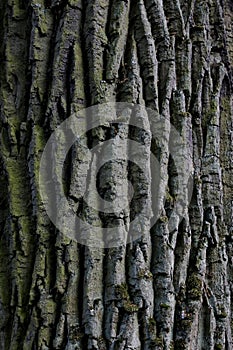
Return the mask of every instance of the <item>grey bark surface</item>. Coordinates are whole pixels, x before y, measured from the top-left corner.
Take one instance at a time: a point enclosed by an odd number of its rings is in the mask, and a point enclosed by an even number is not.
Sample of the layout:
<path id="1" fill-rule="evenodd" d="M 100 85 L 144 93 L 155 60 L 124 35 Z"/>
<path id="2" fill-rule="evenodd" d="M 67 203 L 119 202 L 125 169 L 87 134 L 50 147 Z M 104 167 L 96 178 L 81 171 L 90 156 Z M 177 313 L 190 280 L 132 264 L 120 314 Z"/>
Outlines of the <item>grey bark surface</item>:
<path id="1" fill-rule="evenodd" d="M 232 77 L 233 57 L 233 5 L 231 0 L 68 0 L 1 0 L 0 7 L 0 205 L 0 348 L 6 350 L 29 350 L 119 349 L 231 350 L 233 330 L 233 131 Z M 155 191 L 153 169 L 150 169 L 150 147 L 157 154 L 161 165 L 157 209 L 161 216 L 151 230 L 149 217 L 144 218 L 141 238 L 127 245 L 106 249 L 87 247 L 65 236 L 55 228 L 48 218 L 39 193 L 39 170 L 41 154 L 52 131 L 69 116 L 88 106 L 112 101 L 142 104 L 168 119 L 179 131 L 182 138 L 181 146 L 192 153 L 194 172 L 194 188 L 190 205 L 186 192 L 185 214 L 183 219 L 170 234 L 168 227 L 168 219 L 177 197 L 177 173 L 168 151 L 169 125 L 161 125 L 161 144 L 149 144 L 144 164 L 151 182 L 148 188 L 141 175 L 137 172 L 135 185 L 141 195 Z M 82 154 L 87 146 L 74 145 L 65 168 L 66 187 L 67 196 L 82 206 L 81 193 L 95 169 L 97 160 L 93 159 L 88 163 L 82 163 Z M 109 164 L 104 178 L 114 185 L 120 179 L 124 187 L 122 202 L 128 198 L 127 178 L 135 178 L 136 170 L 132 164 L 129 169 L 123 161 L 115 164 Z M 116 220 L 122 229 L 134 213 L 127 211 L 115 218 L 102 216 L 84 206 L 81 213 L 99 225 Z M 109 131 L 117 134 L 113 152 L 125 152 L 120 141 L 127 138 L 127 131 L 123 126 Z M 92 135 L 92 145 L 106 138 L 106 130 L 99 128 Z M 111 197 L 115 193 L 104 190 L 105 182 L 100 182 L 100 187 Z M 146 139 L 148 135 L 133 135 Z M 139 210 L 136 203 L 133 210 Z"/>

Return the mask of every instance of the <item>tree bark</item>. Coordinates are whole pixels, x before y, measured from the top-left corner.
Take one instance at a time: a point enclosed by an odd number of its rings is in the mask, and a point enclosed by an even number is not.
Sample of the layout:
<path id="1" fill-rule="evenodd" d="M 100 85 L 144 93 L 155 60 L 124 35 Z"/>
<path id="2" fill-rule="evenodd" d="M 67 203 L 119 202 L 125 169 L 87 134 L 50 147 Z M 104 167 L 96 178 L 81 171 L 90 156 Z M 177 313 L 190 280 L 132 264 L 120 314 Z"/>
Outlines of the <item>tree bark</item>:
<path id="1" fill-rule="evenodd" d="M 205 350 L 232 349 L 233 319 L 233 165 L 232 71 L 233 63 L 233 33 L 232 29 L 233 7 L 231 0 L 82 0 L 0 0 L 0 31 L 1 35 L 0 58 L 0 122 L 1 128 L 0 153 L 0 347 L 5 350 L 52 349 L 176 349 Z M 63 234 L 51 223 L 42 202 L 39 189 L 39 170 L 41 156 L 49 136 L 68 117 L 89 106 L 115 101 L 144 105 L 169 120 L 182 137 L 182 147 L 191 150 L 194 171 L 192 199 L 184 203 L 186 213 L 171 233 L 168 228 L 168 222 L 176 197 L 176 169 L 168 153 L 169 129 L 163 129 L 164 137 L 159 145 L 148 145 L 160 159 L 162 179 L 158 186 L 160 218 L 150 230 L 150 218 L 144 219 L 141 237 L 129 244 L 105 249 L 81 244 Z M 75 144 L 64 165 L 66 195 L 81 206 L 80 189 L 86 186 L 87 171 L 93 171 L 90 165 L 82 163 L 81 149 Z M 112 176 L 121 174 L 123 183 L 129 178 L 143 191 L 153 192 L 155 180 L 148 153 L 145 162 L 151 174 L 150 188 L 146 188 L 143 178 L 131 163 L 130 169 L 122 162 L 108 168 L 110 186 Z M 83 213 L 101 224 L 110 218 L 102 217 L 97 211 L 89 212 L 83 208 Z M 106 130 L 102 128 L 88 136 L 92 145 L 97 144 Z M 127 138 L 127 131 L 119 127 L 116 132 Z"/>

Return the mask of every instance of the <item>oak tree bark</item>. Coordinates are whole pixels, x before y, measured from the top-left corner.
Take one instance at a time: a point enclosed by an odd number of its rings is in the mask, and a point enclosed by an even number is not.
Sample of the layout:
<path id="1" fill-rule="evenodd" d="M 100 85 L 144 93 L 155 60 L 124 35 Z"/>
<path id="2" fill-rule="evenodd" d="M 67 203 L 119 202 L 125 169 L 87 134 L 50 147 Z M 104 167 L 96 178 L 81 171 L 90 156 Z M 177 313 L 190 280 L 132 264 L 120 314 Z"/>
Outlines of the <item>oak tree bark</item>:
<path id="1" fill-rule="evenodd" d="M 233 7 L 231 0 L 24 0 L 0 0 L 0 60 L 1 64 L 0 81 L 0 266 L 0 348 L 5 350 L 52 349 L 193 349 L 232 349 L 233 319 L 233 180 L 232 70 L 233 64 L 233 34 L 232 29 Z M 86 107 L 110 101 L 135 103 L 144 105 L 165 116 L 182 135 L 183 146 L 191 149 L 194 172 L 194 181 L 191 203 L 185 203 L 186 212 L 183 219 L 170 234 L 168 227 L 168 219 L 176 197 L 176 171 L 167 151 L 169 130 L 165 130 L 164 142 L 153 146 L 161 162 L 161 171 L 164 175 L 159 188 L 162 199 L 160 206 L 161 216 L 151 230 L 149 223 L 145 221 L 141 238 L 127 245 L 105 249 L 82 245 L 59 232 L 49 219 L 41 200 L 39 189 L 39 170 L 41 154 L 50 135 L 62 121 Z M 67 196 L 81 203 L 79 189 L 84 186 L 87 172 L 78 148 L 75 144 L 65 167 L 65 182 Z M 123 163 L 111 171 L 131 177 Z M 89 215 L 100 223 L 105 219 L 95 212 Z M 96 143 L 101 136 L 99 130 L 90 141 Z M 138 185 L 144 180 L 138 175 Z M 131 174 L 136 171 L 132 165 Z"/>

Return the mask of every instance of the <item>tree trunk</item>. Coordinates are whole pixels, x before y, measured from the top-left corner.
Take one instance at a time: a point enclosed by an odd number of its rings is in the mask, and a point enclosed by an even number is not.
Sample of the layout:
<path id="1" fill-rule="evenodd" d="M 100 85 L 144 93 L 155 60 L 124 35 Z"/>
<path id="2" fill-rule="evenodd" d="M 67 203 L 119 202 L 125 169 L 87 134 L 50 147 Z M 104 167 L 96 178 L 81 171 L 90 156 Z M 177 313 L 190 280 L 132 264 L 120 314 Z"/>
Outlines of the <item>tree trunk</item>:
<path id="1" fill-rule="evenodd" d="M 84 0 L 1 0 L 0 7 L 1 58 L 0 85 L 1 116 L 0 163 L 0 347 L 5 350 L 32 349 L 176 349 L 205 350 L 232 349 L 233 319 L 233 180 L 232 70 L 233 62 L 233 39 L 232 28 L 233 8 L 231 0 Z M 145 179 L 135 164 L 120 161 L 107 164 L 106 174 L 99 179 L 98 185 L 103 196 L 114 194 L 105 183 L 107 178 L 110 188 L 118 175 L 123 187 L 122 201 L 127 200 L 127 180 L 131 181 L 139 196 L 132 199 L 133 207 L 126 215 L 128 221 L 147 205 L 150 211 L 150 202 L 141 200 L 145 193 L 159 198 L 157 205 L 159 218 L 151 228 L 150 215 L 143 217 L 140 237 L 105 248 L 83 242 L 62 233 L 50 220 L 41 197 L 39 182 L 40 161 L 46 142 L 52 133 L 63 121 L 87 107 L 107 102 L 122 102 L 144 106 L 170 122 L 161 131 L 161 139 L 158 144 L 151 139 L 145 154 Z M 97 160 L 82 163 L 82 146 L 74 144 L 66 159 L 64 169 L 64 186 L 67 197 L 80 214 L 100 225 L 107 222 L 111 226 L 117 219 L 124 228 L 124 217 L 112 217 L 86 207 L 80 194 L 82 189 L 87 187 Z M 177 170 L 168 149 L 171 126 L 180 134 L 180 148 L 191 151 L 193 178 L 191 201 L 186 187 L 183 192 L 184 198 L 182 218 L 176 213 L 177 222 L 171 231 L 168 224 L 177 198 Z M 124 125 L 117 123 L 93 130 L 86 136 L 90 148 L 108 139 L 113 140 L 112 150 L 121 156 L 121 147 L 113 133 L 124 139 L 129 134 Z M 151 151 L 160 161 L 160 179 L 155 187 L 157 179 L 150 163 Z M 147 134 L 136 128 L 131 131 L 136 142 L 146 140 Z"/>

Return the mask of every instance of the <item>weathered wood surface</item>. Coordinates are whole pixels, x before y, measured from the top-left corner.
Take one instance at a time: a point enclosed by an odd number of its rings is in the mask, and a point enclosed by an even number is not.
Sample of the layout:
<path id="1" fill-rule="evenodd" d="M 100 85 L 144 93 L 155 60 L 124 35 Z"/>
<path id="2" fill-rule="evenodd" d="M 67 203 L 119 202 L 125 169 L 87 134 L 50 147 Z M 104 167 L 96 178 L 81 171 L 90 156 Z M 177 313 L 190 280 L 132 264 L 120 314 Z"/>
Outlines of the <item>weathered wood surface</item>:
<path id="1" fill-rule="evenodd" d="M 0 129 L 0 348 L 5 350 L 88 349 L 176 349 L 205 350 L 232 349 L 233 319 L 233 173 L 232 78 L 233 56 L 233 5 L 231 0 L 124 0 L 43 0 L 0 0 Z M 190 205 L 186 204 L 186 212 L 182 221 L 170 235 L 167 226 L 170 210 L 176 198 L 175 170 L 166 150 L 166 142 L 158 147 L 164 181 L 160 188 L 163 198 L 162 215 L 150 233 L 149 223 L 145 223 L 143 237 L 127 246 L 105 249 L 82 246 L 58 232 L 49 220 L 41 201 L 38 187 L 40 158 L 47 139 L 53 130 L 64 120 L 84 107 L 110 101 L 130 102 L 142 104 L 164 115 L 183 134 L 184 146 L 193 148 L 194 190 Z M 78 201 L 80 188 L 85 185 L 86 164 L 82 164 L 80 149 L 74 147 L 71 159 L 66 168 L 67 194 Z M 122 178 L 127 179 L 127 170 L 123 163 L 108 171 L 121 172 Z M 124 127 L 120 132 L 124 139 Z M 97 130 L 96 139 L 101 138 Z"/>

